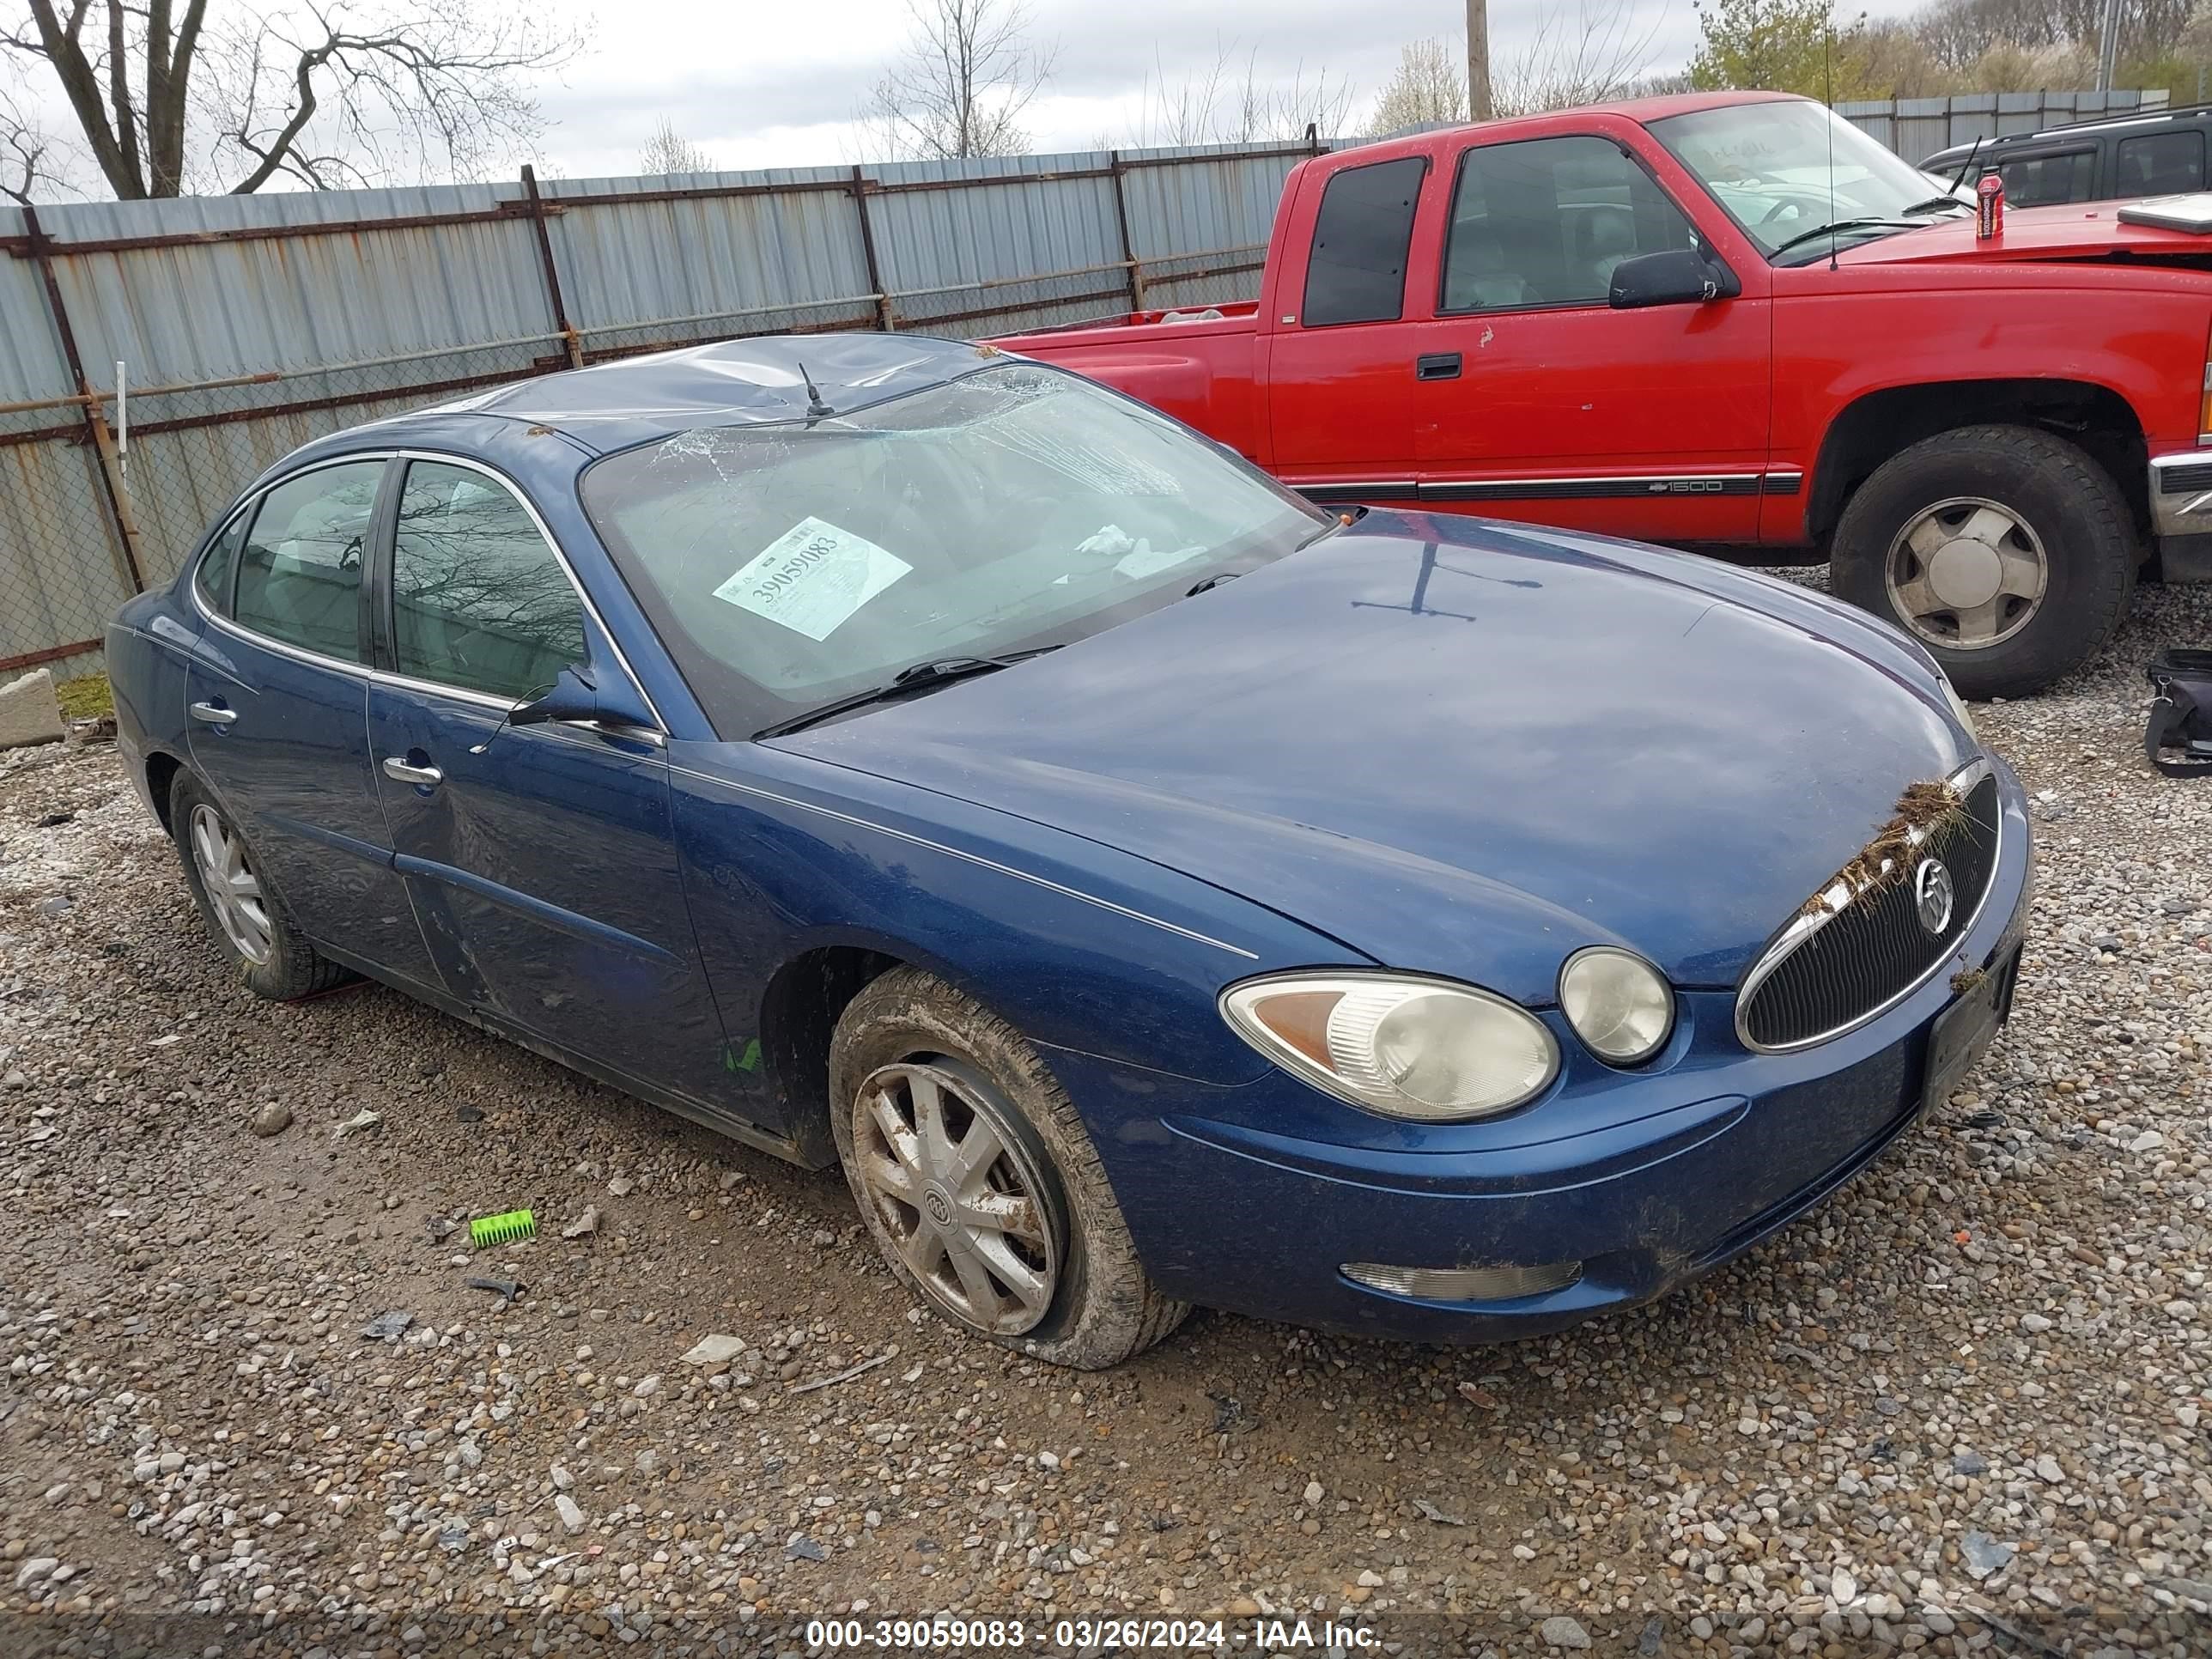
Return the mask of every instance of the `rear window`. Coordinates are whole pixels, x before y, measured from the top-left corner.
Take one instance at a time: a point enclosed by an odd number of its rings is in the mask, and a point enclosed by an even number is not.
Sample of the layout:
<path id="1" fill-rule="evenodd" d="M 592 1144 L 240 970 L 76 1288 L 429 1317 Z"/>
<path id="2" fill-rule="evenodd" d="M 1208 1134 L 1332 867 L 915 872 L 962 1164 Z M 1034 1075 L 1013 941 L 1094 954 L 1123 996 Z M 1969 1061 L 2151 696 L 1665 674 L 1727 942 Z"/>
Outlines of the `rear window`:
<path id="1" fill-rule="evenodd" d="M 2017 208 L 2060 204 L 2090 199 L 2094 194 L 2094 151 L 2085 149 L 2005 161 L 1999 167 L 2008 204 Z"/>
<path id="2" fill-rule="evenodd" d="M 1426 166 L 1425 158 L 1417 156 L 1345 169 L 1333 175 L 1324 188 L 1311 246 L 1302 316 L 1306 327 L 1400 319 L 1402 310 L 1407 256 L 1414 215 Z"/>

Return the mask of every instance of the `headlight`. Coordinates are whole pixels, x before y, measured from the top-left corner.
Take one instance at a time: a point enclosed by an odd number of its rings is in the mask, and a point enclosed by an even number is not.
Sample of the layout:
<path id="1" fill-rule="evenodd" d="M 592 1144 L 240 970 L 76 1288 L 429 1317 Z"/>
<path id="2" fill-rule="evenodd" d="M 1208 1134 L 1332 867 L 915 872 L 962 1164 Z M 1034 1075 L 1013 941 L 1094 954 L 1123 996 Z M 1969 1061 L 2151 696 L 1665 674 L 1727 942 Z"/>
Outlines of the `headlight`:
<path id="1" fill-rule="evenodd" d="M 1978 734 L 1969 708 L 1955 690 L 1947 675 L 1942 675 L 1939 670 L 1939 675 L 1947 702 L 1952 713 L 1972 741 L 1978 744 Z"/>
<path id="2" fill-rule="evenodd" d="M 1674 1024 L 1674 1000 L 1671 987 L 1654 966 L 1626 951 L 1601 946 L 1583 950 L 1568 959 L 1561 973 L 1559 990 L 1561 1008 L 1578 1036 L 1600 1057 L 1616 1066 L 1632 1066 L 1650 1058 L 1665 1045 Z"/>
<path id="3" fill-rule="evenodd" d="M 1475 1118 L 1508 1110 L 1540 1093 L 1558 1071 L 1558 1047 L 1547 1026 L 1515 1003 L 1474 988 L 1413 977 L 1293 974 L 1243 983 L 1222 994 L 1221 1012 L 1235 1030 L 1271 1060 L 1348 1103 L 1395 1117 L 1441 1122 Z"/>

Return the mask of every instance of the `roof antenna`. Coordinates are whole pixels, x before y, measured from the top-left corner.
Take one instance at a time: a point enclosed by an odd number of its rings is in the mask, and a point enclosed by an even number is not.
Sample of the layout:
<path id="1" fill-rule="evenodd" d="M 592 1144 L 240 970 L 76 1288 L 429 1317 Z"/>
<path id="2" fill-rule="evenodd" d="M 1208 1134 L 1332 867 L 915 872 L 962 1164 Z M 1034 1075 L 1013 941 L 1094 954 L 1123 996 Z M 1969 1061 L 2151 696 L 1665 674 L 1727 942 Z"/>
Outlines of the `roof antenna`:
<path id="1" fill-rule="evenodd" d="M 1828 210 L 1828 222 L 1830 228 L 1830 267 L 1832 274 L 1838 268 L 1838 239 L 1835 227 L 1836 216 L 1834 143 L 1834 125 L 1837 118 L 1833 109 L 1832 64 L 1832 20 L 1823 33 L 1823 100 L 1826 115 Z"/>
<path id="2" fill-rule="evenodd" d="M 1978 135 L 1973 141 L 1967 156 L 1952 182 L 1951 191 L 1954 193 L 1963 184 L 1964 179 L 1971 170 L 1984 140 L 1983 136 Z"/>
<path id="3" fill-rule="evenodd" d="M 798 364 L 810 401 L 806 415 L 811 421 L 835 416 L 836 410 L 823 400 L 819 391 L 812 381 L 803 362 Z"/>

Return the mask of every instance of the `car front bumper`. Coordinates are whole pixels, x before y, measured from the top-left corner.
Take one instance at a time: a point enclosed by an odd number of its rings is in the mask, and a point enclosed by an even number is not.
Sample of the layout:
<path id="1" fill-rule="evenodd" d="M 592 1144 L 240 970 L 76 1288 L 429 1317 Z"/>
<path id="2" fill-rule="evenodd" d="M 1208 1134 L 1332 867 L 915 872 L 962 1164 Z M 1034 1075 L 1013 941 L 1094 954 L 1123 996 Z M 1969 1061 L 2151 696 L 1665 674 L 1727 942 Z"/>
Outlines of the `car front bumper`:
<path id="1" fill-rule="evenodd" d="M 1603 1076 L 1565 1134 L 1546 1135 L 1547 1101 L 1482 1130 L 1488 1144 L 1470 1148 L 1468 1134 L 1374 1120 L 1358 1145 L 1273 1131 L 1273 1124 L 1312 1126 L 1314 1091 L 1279 1072 L 1237 1088 L 1202 1085 L 1063 1049 L 1046 1054 L 1091 1127 L 1141 1258 L 1164 1292 L 1206 1306 L 1319 1328 L 1417 1341 L 1483 1342 L 1537 1335 L 1659 1297 L 1744 1251 L 1846 1182 L 1911 1127 L 1924 1109 L 1931 1032 L 1976 969 L 2002 969 L 2013 961 L 2026 916 L 2033 857 L 2020 786 L 2000 764 L 2004 829 L 1990 896 L 1952 957 L 1911 994 L 1867 1026 L 1795 1054 L 1752 1054 L 1733 1036 L 1734 992 L 1681 993 L 1683 1031 L 1652 1069 Z M 1561 1288 L 1491 1300 L 1429 1300 L 1376 1288 L 1344 1274 L 1354 1262 L 1421 1268 L 1577 1269 Z"/>

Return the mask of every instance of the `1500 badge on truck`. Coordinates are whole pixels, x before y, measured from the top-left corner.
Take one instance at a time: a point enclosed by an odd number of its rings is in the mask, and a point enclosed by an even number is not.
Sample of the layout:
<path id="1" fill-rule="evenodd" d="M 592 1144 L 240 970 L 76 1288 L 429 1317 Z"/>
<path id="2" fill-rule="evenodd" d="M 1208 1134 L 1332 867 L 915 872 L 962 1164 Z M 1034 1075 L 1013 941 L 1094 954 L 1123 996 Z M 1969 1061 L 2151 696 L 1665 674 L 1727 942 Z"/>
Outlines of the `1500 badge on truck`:
<path id="1" fill-rule="evenodd" d="M 2124 221 L 2113 204 L 2013 212 L 1997 238 L 1978 241 L 1972 207 L 1816 103 L 1771 94 L 1729 94 L 1650 100 L 1437 131 L 1313 158 L 1286 180 L 1257 302 L 1218 307 L 1194 320 L 1157 312 L 1000 342 L 1115 385 L 1200 428 L 1319 501 L 1426 505 L 1780 562 L 1827 557 L 1837 592 L 1912 633 L 1970 696 L 2022 695 L 2076 667 L 2107 641 L 2147 561 L 2169 580 L 2212 578 L 2212 234 Z"/>

